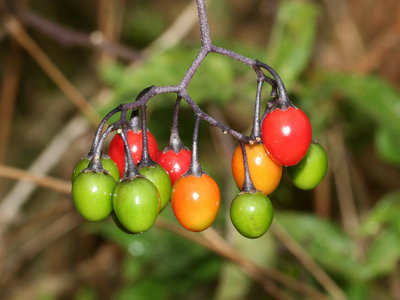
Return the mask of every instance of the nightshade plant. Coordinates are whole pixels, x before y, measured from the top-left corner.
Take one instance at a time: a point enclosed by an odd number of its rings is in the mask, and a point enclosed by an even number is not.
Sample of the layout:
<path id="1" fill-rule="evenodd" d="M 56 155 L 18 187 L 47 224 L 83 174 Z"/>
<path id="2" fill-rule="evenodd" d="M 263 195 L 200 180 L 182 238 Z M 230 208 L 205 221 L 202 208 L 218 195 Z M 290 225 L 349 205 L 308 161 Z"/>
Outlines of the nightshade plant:
<path id="1" fill-rule="evenodd" d="M 178 85 L 163 86 L 151 86 L 142 90 L 133 102 L 121 104 L 106 115 L 97 128 L 92 146 L 88 154 L 79 163 L 80 174 L 74 173 L 73 188 L 73 198 L 78 211 L 89 220 L 100 220 L 112 213 L 116 224 L 125 231 L 136 233 L 148 230 L 154 223 L 159 212 L 163 210 L 171 199 L 173 210 L 178 221 L 187 229 L 193 231 L 201 231 L 209 227 L 216 217 L 220 204 L 220 192 L 218 186 L 212 178 L 203 171 L 198 160 L 198 128 L 201 120 L 205 121 L 237 139 L 240 144 L 234 154 L 232 161 L 232 170 L 236 181 L 241 192 L 232 203 L 231 210 L 232 222 L 241 234 L 252 239 L 263 235 L 270 225 L 273 217 L 273 208 L 267 195 L 271 193 L 279 183 L 283 166 L 292 166 L 293 170 L 306 154 L 311 142 L 311 125 L 306 115 L 289 100 L 285 87 L 280 77 L 274 69 L 265 63 L 244 56 L 213 44 L 210 35 L 204 0 L 196 0 L 201 34 L 201 49 Z M 257 83 L 253 128 L 248 137 L 223 124 L 203 111 L 190 96 L 187 89 L 196 71 L 209 53 L 214 53 L 226 56 L 249 66 L 255 72 Z M 169 145 L 160 154 L 155 139 L 147 129 L 146 110 L 147 104 L 154 96 L 168 93 L 177 94 Z M 179 106 L 182 100 L 186 101 L 194 112 L 196 119 L 193 137 L 192 151 L 185 147 L 180 140 L 178 130 L 178 118 Z M 115 181 L 115 166 L 111 169 L 105 162 L 102 151 L 105 138 L 114 131 L 117 133 L 111 143 L 109 153 L 119 168 L 122 179 Z M 262 88 L 266 84 L 270 86 L 272 100 L 268 101 L 262 117 L 260 118 Z M 120 113 L 119 120 L 105 127 L 111 117 Z M 315 186 L 324 177 L 319 174 L 312 184 Z M 104 182 L 108 184 L 106 188 L 98 188 Z M 313 168 L 301 167 L 303 172 Z M 325 174 L 323 170 L 318 170 L 320 174 Z M 320 167 L 326 170 L 326 164 Z M 82 164 L 88 167 L 82 170 Z"/>

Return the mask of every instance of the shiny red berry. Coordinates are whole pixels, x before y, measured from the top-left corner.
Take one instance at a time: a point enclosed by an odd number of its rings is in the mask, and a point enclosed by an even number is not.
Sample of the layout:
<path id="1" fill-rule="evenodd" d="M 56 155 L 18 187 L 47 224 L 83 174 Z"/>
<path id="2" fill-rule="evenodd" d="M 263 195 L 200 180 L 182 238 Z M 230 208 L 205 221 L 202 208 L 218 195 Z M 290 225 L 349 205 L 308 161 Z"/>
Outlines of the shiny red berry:
<path id="1" fill-rule="evenodd" d="M 303 111 L 295 107 L 290 106 L 289 108 L 283 109 L 278 108 L 267 114 L 262 123 L 262 139 L 265 148 L 272 158 L 278 163 L 285 166 L 291 166 L 300 162 L 307 152 L 312 138 L 312 129 L 309 119 Z"/>
<path id="2" fill-rule="evenodd" d="M 170 177 L 172 185 L 176 182 L 175 181 L 185 173 L 186 173 L 190 165 L 192 152 L 186 148 L 182 148 L 177 154 L 173 149 L 166 149 L 162 152 L 159 155 L 157 162 L 166 170 Z"/>
<path id="3" fill-rule="evenodd" d="M 117 133 L 112 140 L 110 144 L 109 151 L 109 155 L 111 158 L 117 165 L 119 169 L 121 178 L 124 172 L 125 157 L 124 150 L 124 144 L 122 138 Z M 127 138 L 132 157 L 136 165 L 141 161 L 143 145 L 143 139 L 142 130 L 133 131 L 128 129 L 127 134 Z M 150 156 L 153 160 L 157 159 L 159 152 L 158 146 L 156 140 L 152 134 L 148 130 L 147 134 L 148 146 Z"/>

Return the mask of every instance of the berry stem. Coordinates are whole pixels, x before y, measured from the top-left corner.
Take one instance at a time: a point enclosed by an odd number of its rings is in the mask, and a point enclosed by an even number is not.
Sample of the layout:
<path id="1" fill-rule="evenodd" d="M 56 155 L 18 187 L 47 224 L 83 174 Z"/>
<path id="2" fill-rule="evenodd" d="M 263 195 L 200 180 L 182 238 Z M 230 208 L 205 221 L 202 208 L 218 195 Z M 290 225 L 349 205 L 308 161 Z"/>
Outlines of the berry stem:
<path id="1" fill-rule="evenodd" d="M 139 132 L 137 131 L 141 130 L 141 125 L 139 117 L 139 113 L 138 109 L 133 109 L 132 112 L 131 118 L 129 122 L 130 129 L 131 129 L 135 132 Z"/>
<path id="2" fill-rule="evenodd" d="M 139 175 L 138 171 L 135 165 L 130 151 L 129 146 L 127 139 L 127 126 L 125 123 L 122 128 L 122 131 L 120 128 L 118 131 L 124 143 L 125 155 L 125 170 L 124 174 L 123 179 L 132 179 L 137 176 Z"/>
<path id="3" fill-rule="evenodd" d="M 143 140 L 142 153 L 141 161 L 139 167 L 140 168 L 142 168 L 148 166 L 154 166 L 155 162 L 151 159 L 149 152 L 148 145 L 147 124 L 146 115 L 146 105 L 141 106 L 142 126 L 142 142 Z"/>
<path id="4" fill-rule="evenodd" d="M 198 142 L 199 126 L 201 118 L 201 116 L 197 115 L 196 116 L 196 117 L 193 135 L 192 152 L 191 163 L 189 169 L 183 176 L 192 175 L 197 176 L 195 177 L 200 177 L 205 173 L 202 169 L 199 162 L 198 155 Z"/>
<path id="5" fill-rule="evenodd" d="M 255 103 L 254 114 L 253 127 L 250 135 L 250 139 L 259 142 L 261 142 L 261 133 L 260 116 L 260 112 L 261 94 L 263 85 L 263 81 L 258 79 L 257 84 L 256 100 Z"/>
<path id="6" fill-rule="evenodd" d="M 189 95 L 186 90 L 185 92 L 180 93 L 180 95 L 191 107 L 197 116 L 201 117 L 201 119 L 207 121 L 210 125 L 218 127 L 222 130 L 224 134 L 229 134 L 235 137 L 236 139 L 241 140 L 246 142 L 249 141 L 249 137 L 246 136 L 238 132 L 223 124 L 217 120 L 207 114 L 203 111 L 201 109 L 196 103 Z"/>
<path id="7" fill-rule="evenodd" d="M 279 90 L 279 96 L 278 100 L 279 102 L 280 108 L 285 109 L 290 106 L 292 105 L 292 104 L 288 97 L 286 89 L 279 75 L 273 68 L 266 64 L 257 60 L 256 63 L 257 67 L 260 67 L 266 69 L 274 78 L 276 82 L 278 90 Z"/>
<path id="8" fill-rule="evenodd" d="M 275 100 L 272 100 L 268 102 L 267 103 L 264 113 L 261 119 L 261 123 L 262 123 L 267 114 L 270 112 L 277 103 L 277 99 L 273 99 Z"/>
<path id="9" fill-rule="evenodd" d="M 252 181 L 250 173 L 248 164 L 247 155 L 245 147 L 245 144 L 241 141 L 239 141 L 241 147 L 243 159 L 244 167 L 244 181 L 242 189 L 242 192 L 253 192 L 257 191 Z"/>
<path id="10" fill-rule="evenodd" d="M 101 135 L 105 125 L 110 118 L 115 114 L 118 112 L 122 111 L 122 105 L 120 105 L 114 109 L 107 114 L 100 123 L 96 130 L 96 131 L 93 142 L 90 150 L 88 154 L 88 156 L 92 156 L 96 151 L 97 147 L 98 148 L 100 147 L 98 145 L 101 138 Z"/>
<path id="11" fill-rule="evenodd" d="M 174 109 L 172 122 L 170 139 L 169 143 L 168 148 L 172 149 L 175 153 L 179 153 L 183 147 L 183 145 L 179 135 L 178 122 L 178 118 L 180 103 L 182 98 L 178 96 L 178 97 L 175 104 Z"/>
<path id="12" fill-rule="evenodd" d="M 115 130 L 115 126 L 113 124 L 111 125 L 110 125 L 97 141 L 96 146 L 97 147 L 93 148 L 93 144 L 91 150 L 87 156 L 88 158 L 92 158 L 88 166 L 88 168 L 99 172 L 103 170 L 103 167 L 101 162 L 102 148 L 105 139 L 111 132 Z"/>
<path id="13" fill-rule="evenodd" d="M 201 36 L 201 40 L 203 45 L 211 45 L 211 41 L 209 28 L 208 19 L 206 11 L 205 2 L 204 0 L 196 0 L 200 29 Z"/>

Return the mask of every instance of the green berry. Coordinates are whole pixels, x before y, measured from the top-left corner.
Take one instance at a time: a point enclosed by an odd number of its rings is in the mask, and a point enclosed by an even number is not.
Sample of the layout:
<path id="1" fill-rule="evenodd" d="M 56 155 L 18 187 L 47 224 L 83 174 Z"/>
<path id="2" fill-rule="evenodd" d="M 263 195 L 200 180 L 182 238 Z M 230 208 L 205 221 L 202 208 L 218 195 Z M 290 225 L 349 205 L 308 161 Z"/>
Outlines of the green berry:
<path id="1" fill-rule="evenodd" d="M 273 207 L 268 197 L 261 192 L 243 192 L 236 196 L 231 205 L 230 210 L 230 215 L 232 223 L 239 233 L 248 238 L 257 238 L 263 235 L 267 231 L 271 224 L 273 219 Z"/>
<path id="2" fill-rule="evenodd" d="M 328 161 L 327 154 L 323 147 L 317 143 L 312 142 L 305 156 L 297 165 L 287 168 L 287 172 L 294 185 L 299 188 L 304 190 L 308 190 L 312 189 L 318 185 L 322 181 L 326 174 L 328 166 Z"/>
<path id="3" fill-rule="evenodd" d="M 80 172 L 80 173 L 73 182 L 72 187 L 72 195 L 76 209 L 86 219 L 90 221 L 98 221 L 106 218 L 112 211 L 112 194 L 115 187 L 116 183 L 112 176 L 104 172 L 88 171 L 86 172 Z"/>
<path id="4" fill-rule="evenodd" d="M 139 173 L 144 176 L 152 182 L 156 187 L 159 193 L 160 197 L 160 212 L 165 208 L 170 201 L 172 187 L 170 177 L 166 171 L 158 164 L 154 165 L 156 166 L 152 166 L 144 167 L 138 171 Z"/>
<path id="5" fill-rule="evenodd" d="M 151 228 L 158 215 L 160 202 L 158 191 L 154 184 L 149 180 L 141 176 L 138 176 L 133 179 L 125 180 L 118 183 L 114 191 L 113 202 L 114 211 L 121 225 L 131 232 L 136 233 L 143 232 Z"/>

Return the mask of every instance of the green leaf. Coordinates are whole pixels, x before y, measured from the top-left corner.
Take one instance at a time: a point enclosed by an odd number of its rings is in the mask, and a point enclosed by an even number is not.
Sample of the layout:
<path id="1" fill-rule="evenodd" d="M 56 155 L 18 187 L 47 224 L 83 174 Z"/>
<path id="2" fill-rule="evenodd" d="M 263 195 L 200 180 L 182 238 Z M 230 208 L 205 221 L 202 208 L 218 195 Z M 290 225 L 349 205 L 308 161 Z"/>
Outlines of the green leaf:
<path id="1" fill-rule="evenodd" d="M 96 291 L 92 287 L 84 286 L 77 291 L 77 292 L 74 299 L 77 300 L 93 300 L 97 299 Z"/>
<path id="2" fill-rule="evenodd" d="M 333 92 L 339 93 L 345 96 L 359 109 L 365 112 L 381 126 L 385 128 L 389 128 L 393 130 L 393 134 L 400 138 L 400 108 L 400 94 L 388 83 L 376 76 L 368 76 L 352 74 L 331 73 L 324 76 L 325 86 L 330 85 Z"/>
<path id="3" fill-rule="evenodd" d="M 379 200 L 373 209 L 371 209 L 369 213 L 365 218 L 360 226 L 360 232 L 364 238 L 365 237 L 372 236 L 378 234 L 384 227 L 388 225 L 394 228 L 400 228 L 400 190 L 397 190 L 385 195 L 384 197 Z"/>
<path id="4" fill-rule="evenodd" d="M 364 238 L 368 237 L 372 240 L 367 250 L 364 269 L 366 275 L 369 279 L 373 279 L 375 277 L 387 274 L 393 271 L 396 266 L 397 262 L 400 258 L 400 190 L 397 190 L 390 193 L 381 198 L 365 218 L 360 227 L 360 232 Z"/>
<path id="5" fill-rule="evenodd" d="M 370 290 L 369 292 L 370 285 L 366 285 L 365 282 L 360 282 L 354 281 L 356 282 L 350 282 L 348 286 L 345 288 L 345 292 L 348 297 L 349 300 L 360 300 L 371 299 L 367 297 L 370 296 Z"/>
<path id="6" fill-rule="evenodd" d="M 312 215 L 296 213 L 280 213 L 275 216 L 294 239 L 302 245 L 308 253 L 312 257 L 327 271 L 340 276 L 350 281 L 363 279 L 363 275 L 360 264 L 356 260 L 356 248 L 354 242 L 336 225 L 326 220 L 320 219 Z"/>
<path id="7" fill-rule="evenodd" d="M 365 268 L 366 275 L 369 279 L 373 279 L 375 277 L 388 274 L 394 271 L 396 267 L 398 261 L 400 257 L 400 231 L 396 228 L 391 227 L 381 232 L 371 244 L 366 255 Z"/>
<path id="8" fill-rule="evenodd" d="M 234 232 L 235 233 L 230 236 L 236 249 L 247 258 L 261 266 L 271 266 L 276 262 L 277 258 L 275 242 L 271 233 L 267 233 L 263 236 L 257 239 L 249 239 L 242 236 L 233 228 Z M 225 262 L 221 271 L 220 278 L 220 282 L 216 293 L 215 300 L 236 300 L 245 299 L 251 286 L 251 282 L 248 276 L 235 264 L 229 262 Z"/>
<path id="9" fill-rule="evenodd" d="M 267 64 L 271 65 L 280 75 L 287 89 L 290 90 L 294 83 L 310 61 L 311 56 L 316 34 L 316 19 L 318 12 L 317 6 L 311 2 L 291 1 L 281 1 L 278 12 L 277 19 L 274 25 L 269 43 L 266 59 Z"/>
<path id="10" fill-rule="evenodd" d="M 234 263 L 227 262 L 223 264 L 220 274 L 220 278 L 219 283 L 217 290 L 215 294 L 215 300 L 237 300 L 244 299 L 246 294 L 247 294 L 251 285 L 251 282 L 248 276 Z"/>
<path id="11" fill-rule="evenodd" d="M 145 279 L 131 286 L 127 286 L 119 291 L 115 299 L 118 300 L 134 300 L 138 299 L 143 300 L 159 300 L 166 299 L 167 294 L 166 289 L 168 288 L 164 285 L 160 285 L 156 280 L 149 279 Z"/>
<path id="12" fill-rule="evenodd" d="M 124 75 L 125 68 L 122 64 L 118 63 L 111 63 L 104 65 L 99 71 L 99 75 L 101 79 L 102 80 L 107 83 L 113 86 L 117 85 L 123 78 L 123 73 Z"/>
<path id="13" fill-rule="evenodd" d="M 339 73 L 320 73 L 305 88 L 301 89 L 301 106 L 310 116 L 313 126 L 317 129 L 317 133 L 341 116 L 347 116 L 352 126 L 352 130 L 351 135 L 355 130 L 367 129 L 361 134 L 364 136 L 378 127 L 375 138 L 375 143 L 378 153 L 382 159 L 391 164 L 400 165 L 400 121 L 400 93 L 389 84 L 377 76 Z M 348 102 L 339 103 L 331 100 L 335 98 L 344 99 Z M 353 141 L 359 137 L 355 134 Z M 338 111 L 340 107 L 345 111 Z"/>
<path id="14" fill-rule="evenodd" d="M 380 127 L 377 131 L 375 137 L 375 143 L 378 153 L 383 160 L 391 164 L 395 165 L 400 166 L 400 138 L 399 134 L 392 129 L 388 128 Z"/>

